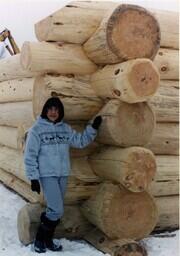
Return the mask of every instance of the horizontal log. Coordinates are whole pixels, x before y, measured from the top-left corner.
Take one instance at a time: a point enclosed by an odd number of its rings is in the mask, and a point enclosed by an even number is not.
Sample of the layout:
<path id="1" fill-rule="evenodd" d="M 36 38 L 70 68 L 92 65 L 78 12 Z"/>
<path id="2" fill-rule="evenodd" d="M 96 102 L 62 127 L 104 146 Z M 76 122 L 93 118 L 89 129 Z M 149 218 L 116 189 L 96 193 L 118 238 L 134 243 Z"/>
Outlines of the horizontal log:
<path id="1" fill-rule="evenodd" d="M 145 9 L 141 7 L 134 5 L 124 4 L 120 4 L 113 12 L 109 10 L 108 14 L 102 21 L 100 25 L 96 31 L 85 43 L 83 47 L 88 57 L 93 61 L 98 64 L 114 63 L 118 63 L 129 59 L 142 58 L 148 58 L 153 59 L 155 56 L 160 46 L 160 31 L 159 24 L 153 15 Z M 132 20 L 137 22 L 131 22 Z M 150 25 L 148 27 L 146 23 Z"/>
<path id="2" fill-rule="evenodd" d="M 5 81 L 9 80 L 18 79 L 29 77 L 33 77 L 41 73 L 37 72 L 34 72 L 26 70 L 25 70 L 21 67 L 20 60 L 20 54 L 16 54 L 18 55 L 11 56 L 0 60 L 0 81 Z"/>
<path id="3" fill-rule="evenodd" d="M 103 98 L 116 98 L 129 103 L 143 102 L 152 97 L 156 92 L 159 86 L 159 74 L 157 69 L 153 63 L 148 59 L 144 59 L 139 59 L 131 60 L 118 64 L 112 65 L 108 65 L 93 74 L 91 78 L 91 85 L 94 90 L 99 97 Z"/>
<path id="4" fill-rule="evenodd" d="M 37 117 L 41 112 L 44 104 L 48 98 L 54 95 L 58 96 L 62 101 L 64 105 L 65 111 L 65 120 L 88 120 L 92 118 L 102 107 L 104 103 L 101 99 L 97 97 L 92 89 L 89 84 L 89 76 L 69 76 L 71 77 L 65 76 L 51 76 L 45 75 L 47 76 L 41 76 L 36 78 L 34 85 L 33 92 L 33 109 L 34 117 Z"/>
<path id="5" fill-rule="evenodd" d="M 160 48 L 154 60 L 154 63 L 157 68 L 158 68 L 160 76 L 160 79 L 173 80 L 178 80 L 179 78 L 179 51 L 174 49 Z"/>
<path id="6" fill-rule="evenodd" d="M 24 136 L 22 136 L 23 131 L 23 127 L 21 126 L 20 126 L 17 128 L 6 126 L 0 126 L 0 145 L 6 146 L 12 148 L 20 150 L 22 150 L 24 142 Z"/>
<path id="7" fill-rule="evenodd" d="M 151 150 L 153 153 L 161 155 L 179 155 L 179 140 L 178 142 L 179 134 L 179 123 L 156 123 L 156 126 L 152 137 L 150 141 L 145 147 Z"/>
<path id="8" fill-rule="evenodd" d="M 157 222 L 158 216 L 157 209 L 154 201 L 152 197 L 146 192 L 137 193 L 133 193 L 119 186 L 105 183 L 100 186 L 95 195 L 83 203 L 81 208 L 84 215 L 88 220 L 106 234 L 109 238 L 114 239 L 141 239 L 151 233 L 155 226 Z"/>
<path id="9" fill-rule="evenodd" d="M 55 233 L 55 238 L 60 238 L 79 239 L 81 238 L 88 232 L 92 229 L 92 225 L 84 218 L 80 211 L 78 206 L 65 206 L 64 213 L 60 223 L 57 227 Z M 44 209 L 40 204 L 31 204 L 29 203 L 22 207 L 18 213 L 17 223 L 18 235 L 20 241 L 25 245 L 32 243 L 35 238 L 36 233 L 40 222 L 40 216 Z M 73 214 L 73 219 L 72 216 L 72 212 Z"/>
<path id="10" fill-rule="evenodd" d="M 10 80 L 2 82 L 0 82 L 0 103 L 10 102 L 27 101 L 31 101 L 32 99 L 32 91 L 34 82 L 34 78 L 17 78 L 19 79 Z"/>
<path id="11" fill-rule="evenodd" d="M 161 43 L 160 41 L 161 47 L 165 47 L 170 48 L 179 49 L 179 25 L 178 12 L 162 10 L 154 9 L 150 9 L 150 10 L 159 22 L 161 33 Z"/>
<path id="12" fill-rule="evenodd" d="M 156 157 L 157 171 L 153 181 L 150 185 L 148 189 L 148 190 L 152 195 L 157 197 L 164 196 L 169 196 L 178 195 L 179 193 L 179 157 L 177 156 L 159 155 L 154 156 Z"/>
<path id="13" fill-rule="evenodd" d="M 44 73 L 50 72 L 48 73 L 75 74 L 91 74 L 97 70 L 97 66 L 91 61 L 87 57 L 83 51 L 82 47 L 80 45 L 66 44 L 58 43 L 36 42 L 24 42 L 21 51 L 21 56 L 20 60 L 22 67 L 26 70 L 34 71 Z"/>
<path id="14" fill-rule="evenodd" d="M 0 103 L 0 110 L 1 108 L 0 115 L 0 125 L 10 126 L 14 127 L 18 127 L 19 125 L 23 124 L 27 127 L 30 127 L 33 123 L 36 120 L 33 118 L 32 107 L 32 103 L 31 101 L 27 101 L 25 102 L 18 102 L 4 103 Z"/>
<path id="15" fill-rule="evenodd" d="M 115 256 L 121 255 L 122 256 L 146 256 L 147 254 L 146 249 L 139 243 L 133 240 L 129 239 L 122 239 L 112 240 L 108 238 L 105 234 L 96 228 L 95 228 L 89 232 L 90 233 L 85 234 L 84 238 L 87 242 L 91 244 L 96 248 L 101 251 L 105 253 L 108 253 L 108 255 Z"/>
<path id="16" fill-rule="evenodd" d="M 159 216 L 159 217 L 155 230 L 161 231 L 165 231 L 169 230 L 178 229 L 179 227 L 179 196 L 172 196 L 168 197 L 163 197 L 155 198 L 156 203 L 158 208 Z"/>
<path id="17" fill-rule="evenodd" d="M 160 80 L 160 86 L 159 86 L 157 94 L 160 95 L 165 96 L 178 97 L 179 95 L 179 81 L 167 80 Z"/>
<path id="18" fill-rule="evenodd" d="M 151 151 L 141 147 L 131 147 L 124 149 L 116 147 L 105 147 L 100 150 L 94 154 L 89 157 L 89 162 L 92 167 L 93 171 L 104 180 L 106 179 L 118 183 L 122 184 L 125 188 L 133 192 L 141 192 L 147 189 L 155 175 L 156 171 L 156 164 L 155 157 Z"/>
<path id="19" fill-rule="evenodd" d="M 146 102 L 130 104 L 117 100 L 113 99 L 108 102 L 97 114 L 102 116 L 103 120 L 98 133 L 97 137 L 97 141 L 104 144 L 119 146 L 123 147 L 136 146 L 142 146 L 148 143 L 152 136 L 154 130 L 155 124 L 155 117 L 154 113 L 151 108 Z"/>

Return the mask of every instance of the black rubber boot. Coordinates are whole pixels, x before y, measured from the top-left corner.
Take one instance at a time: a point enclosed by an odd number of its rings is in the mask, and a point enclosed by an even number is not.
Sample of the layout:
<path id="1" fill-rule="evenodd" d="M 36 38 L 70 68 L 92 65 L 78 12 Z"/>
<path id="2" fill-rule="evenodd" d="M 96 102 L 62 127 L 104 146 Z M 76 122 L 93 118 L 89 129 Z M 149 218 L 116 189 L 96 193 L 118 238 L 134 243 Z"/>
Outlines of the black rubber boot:
<path id="1" fill-rule="evenodd" d="M 40 253 L 45 253 L 46 251 L 45 236 L 45 231 L 43 223 L 41 223 L 38 229 L 35 240 L 34 244 L 34 248 L 35 252 Z"/>
<path id="2" fill-rule="evenodd" d="M 52 251 L 62 251 L 62 245 L 57 245 L 53 242 L 53 238 L 56 226 L 57 226 L 60 220 L 59 219 L 55 221 L 53 221 L 47 218 L 45 214 L 46 213 L 42 213 L 41 218 L 42 223 L 46 226 L 46 231 L 44 239 L 45 244 L 46 248 Z"/>

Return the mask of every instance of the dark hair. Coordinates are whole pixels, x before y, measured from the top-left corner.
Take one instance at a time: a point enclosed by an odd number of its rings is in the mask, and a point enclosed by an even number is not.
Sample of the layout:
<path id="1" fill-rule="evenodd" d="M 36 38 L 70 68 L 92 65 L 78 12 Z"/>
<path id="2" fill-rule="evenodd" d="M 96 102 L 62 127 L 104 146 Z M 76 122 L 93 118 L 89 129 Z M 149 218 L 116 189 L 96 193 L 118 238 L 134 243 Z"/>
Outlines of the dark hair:
<path id="1" fill-rule="evenodd" d="M 49 109 L 53 107 L 54 107 L 58 109 L 59 115 L 58 120 L 57 118 L 56 122 L 60 122 L 63 119 L 64 115 L 64 107 L 62 103 L 58 97 L 52 97 L 50 98 L 46 101 L 44 105 L 41 113 L 41 117 L 45 119 L 48 119 L 47 115 L 48 109 Z"/>

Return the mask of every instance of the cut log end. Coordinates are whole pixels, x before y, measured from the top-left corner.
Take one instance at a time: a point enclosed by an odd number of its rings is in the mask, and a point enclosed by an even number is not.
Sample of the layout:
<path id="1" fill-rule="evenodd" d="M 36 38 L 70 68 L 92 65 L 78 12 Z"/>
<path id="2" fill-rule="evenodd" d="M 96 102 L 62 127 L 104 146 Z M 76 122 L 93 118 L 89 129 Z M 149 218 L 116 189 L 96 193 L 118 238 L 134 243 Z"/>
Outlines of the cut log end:
<path id="1" fill-rule="evenodd" d="M 117 7 L 111 16 L 108 21 L 107 32 L 107 38 L 109 47 L 115 55 L 124 60 L 138 58 L 144 58 L 142 57 L 153 59 L 155 56 L 160 46 L 160 30 L 158 22 L 152 14 L 143 8 L 138 6 L 128 5 L 121 5 Z"/>
<path id="2" fill-rule="evenodd" d="M 133 91 L 137 97 L 141 97 L 142 98 L 154 95 L 158 88 L 159 87 L 160 79 L 159 73 L 156 67 L 152 64 L 150 60 L 144 60 L 140 59 L 142 60 L 138 62 L 133 66 L 131 71 L 129 75 L 129 81 L 132 87 Z"/>
<path id="3" fill-rule="evenodd" d="M 30 65 L 31 61 L 30 50 L 30 43 L 26 41 L 27 42 L 24 42 L 23 46 L 22 46 L 20 58 L 20 63 L 23 69 L 28 70 L 29 70 Z"/>
<path id="4" fill-rule="evenodd" d="M 48 39 L 48 34 L 49 28 L 51 25 L 52 16 L 48 16 L 48 17 L 40 21 L 34 25 L 35 34 L 37 39 L 39 40 L 37 41 L 47 41 Z"/>
<path id="5" fill-rule="evenodd" d="M 124 184 L 127 188 L 133 192 L 141 192 L 147 189 L 149 185 L 154 177 L 156 172 L 156 163 L 155 158 L 151 151 L 147 150 L 143 148 L 142 150 L 139 148 L 133 147 L 128 150 L 132 151 L 128 154 L 127 164 L 128 168 L 127 169 L 126 175 L 124 178 Z"/>

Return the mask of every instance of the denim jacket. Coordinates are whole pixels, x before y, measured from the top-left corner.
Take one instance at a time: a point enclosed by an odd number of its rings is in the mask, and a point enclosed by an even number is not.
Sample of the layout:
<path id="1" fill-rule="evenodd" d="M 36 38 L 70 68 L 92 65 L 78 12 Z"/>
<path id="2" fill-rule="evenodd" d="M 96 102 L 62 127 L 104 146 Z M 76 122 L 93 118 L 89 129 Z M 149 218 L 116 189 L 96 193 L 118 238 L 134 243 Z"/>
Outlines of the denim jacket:
<path id="1" fill-rule="evenodd" d="M 38 117 L 38 118 L 34 125 L 29 129 L 25 148 L 24 157 L 24 161 L 25 165 L 26 175 L 30 180 L 35 179 L 39 179 L 40 177 L 57 176 L 68 176 L 70 172 L 70 162 L 69 149 L 70 147 L 81 148 L 85 147 L 89 144 L 96 138 L 97 132 L 91 125 L 87 125 L 86 129 L 81 133 L 79 133 L 74 130 L 67 124 L 62 121 L 55 124 L 45 119 Z"/>

